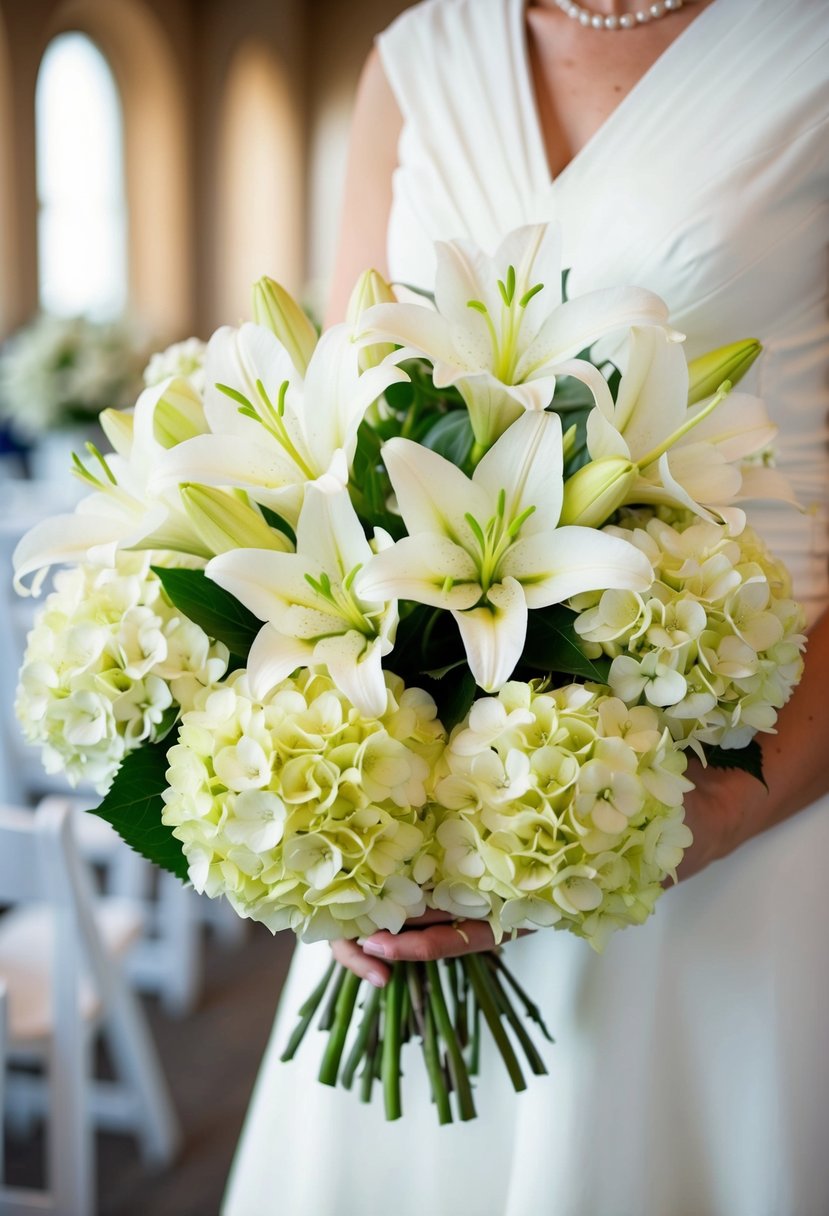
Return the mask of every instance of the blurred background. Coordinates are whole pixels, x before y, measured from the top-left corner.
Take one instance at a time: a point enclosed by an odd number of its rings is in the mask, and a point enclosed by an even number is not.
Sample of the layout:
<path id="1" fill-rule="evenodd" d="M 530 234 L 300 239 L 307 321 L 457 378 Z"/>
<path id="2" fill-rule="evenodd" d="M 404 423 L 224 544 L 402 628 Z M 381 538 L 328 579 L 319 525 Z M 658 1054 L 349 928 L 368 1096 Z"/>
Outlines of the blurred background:
<path id="1" fill-rule="evenodd" d="M 61 1216 L 142 1213 L 209 1216 L 216 1212 L 293 943 L 198 897 L 131 857 L 102 821 L 81 812 L 96 796 L 80 789 L 71 800 L 59 778 L 45 776 L 35 750 L 24 748 L 14 717 L 14 688 L 34 605 L 11 592 L 9 556 L 22 533 L 44 516 L 71 508 L 80 490 L 69 474 L 70 453 L 97 436 L 93 420 L 101 407 L 133 403 L 149 351 L 248 317 L 250 283 L 266 272 L 298 296 L 317 320 L 323 315 L 334 255 L 351 111 L 358 76 L 375 35 L 408 5 L 402 0 L 0 0 L 0 563 L 0 806 L 17 808 L 48 840 L 81 924 L 88 904 L 87 940 L 72 943 L 45 927 L 36 907 L 14 907 L 22 893 L 14 832 L 0 840 L 0 979 L 0 1214 L 22 1212 L 21 1187 L 45 1190 Z M 79 1119 L 70 1086 L 53 1087 L 45 1064 L 60 1047 L 63 970 L 76 946 L 86 982 L 72 1068 L 86 1076 Z M 94 1159 L 76 1123 L 94 1128 Z"/>

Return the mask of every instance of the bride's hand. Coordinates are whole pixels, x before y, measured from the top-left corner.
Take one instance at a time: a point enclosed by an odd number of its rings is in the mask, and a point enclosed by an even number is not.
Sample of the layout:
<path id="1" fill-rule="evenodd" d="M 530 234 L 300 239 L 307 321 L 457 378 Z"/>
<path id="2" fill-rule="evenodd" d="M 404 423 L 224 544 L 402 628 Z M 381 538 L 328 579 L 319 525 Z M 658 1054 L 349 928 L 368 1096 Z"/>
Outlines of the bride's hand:
<path id="1" fill-rule="evenodd" d="M 332 943 L 332 952 L 339 963 L 378 987 L 384 986 L 390 978 L 390 968 L 385 964 L 401 961 L 423 962 L 490 950 L 495 946 L 492 930 L 485 921 L 453 918 L 450 914 L 430 909 L 423 916 L 410 920 L 399 935 L 380 930 L 359 943 L 351 940 L 339 940 Z M 521 930 L 518 935 L 524 935 L 529 930 Z"/>
<path id="2" fill-rule="evenodd" d="M 768 797 L 765 788 L 752 777 L 740 770 L 705 768 L 696 759 L 689 765 L 687 775 L 696 787 L 685 797 L 685 820 L 695 839 L 686 851 L 677 871 L 679 880 L 683 881 L 705 868 L 712 862 L 726 857 L 760 829 L 755 819 L 762 820 L 763 804 Z M 674 884 L 668 880 L 666 886 Z"/>

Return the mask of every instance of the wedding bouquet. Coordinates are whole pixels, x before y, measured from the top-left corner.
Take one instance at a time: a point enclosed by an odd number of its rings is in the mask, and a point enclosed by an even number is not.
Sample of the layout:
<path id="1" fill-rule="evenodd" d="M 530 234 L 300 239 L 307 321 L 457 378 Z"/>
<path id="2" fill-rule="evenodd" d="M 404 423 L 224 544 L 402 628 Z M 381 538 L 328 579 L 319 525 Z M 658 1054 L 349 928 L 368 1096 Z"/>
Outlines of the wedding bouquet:
<path id="1" fill-rule="evenodd" d="M 218 330 L 206 347 L 166 352 L 132 412 L 105 411 L 100 420 L 115 451 L 76 466 L 92 489 L 74 513 L 35 526 L 15 552 L 17 584 L 32 575 L 36 592 L 50 563 L 69 562 L 31 635 L 17 702 L 29 738 L 44 745 L 47 765 L 110 787 L 98 811 L 138 850 L 246 916 L 309 941 L 400 931 L 428 909 L 490 924 L 496 944 L 522 929 L 565 928 L 601 950 L 614 930 L 646 921 L 692 838 L 682 819 L 687 755 L 760 773 L 755 732 L 769 731 L 802 672 L 803 622 L 785 571 L 746 525 L 742 499 L 789 496 L 768 458 L 775 431 L 760 400 L 731 390 L 761 349 L 755 340 L 736 343 L 689 363 L 661 299 L 637 287 L 564 298 L 558 231 L 542 224 L 513 232 L 491 258 L 465 242 L 438 244 L 435 295 L 401 303 L 375 271 L 360 279 L 345 323 L 318 335 L 294 301 L 268 278 L 254 287 L 254 322 Z M 388 1118 L 401 1114 L 401 1046 L 419 1039 L 440 1121 L 475 1116 L 472 1082 L 486 1025 L 518 1090 L 525 1086 L 519 1050 L 535 1074 L 547 1071 L 522 1013 L 547 1034 L 538 1009 L 495 951 L 393 968 L 389 987 L 375 990 L 334 963 L 304 1005 L 284 1058 L 291 1058 L 319 1010 L 328 1036 L 319 1078 L 370 1092 L 381 1078 Z"/>
<path id="2" fill-rule="evenodd" d="M 145 338 L 125 323 L 97 323 L 82 317 L 60 317 L 49 314 L 41 314 L 7 341 L 0 353 L 0 415 L 9 421 L 17 438 L 28 443 L 54 428 L 75 426 L 94 422 L 105 407 L 130 405 L 141 386 L 141 372 L 146 361 Z"/>

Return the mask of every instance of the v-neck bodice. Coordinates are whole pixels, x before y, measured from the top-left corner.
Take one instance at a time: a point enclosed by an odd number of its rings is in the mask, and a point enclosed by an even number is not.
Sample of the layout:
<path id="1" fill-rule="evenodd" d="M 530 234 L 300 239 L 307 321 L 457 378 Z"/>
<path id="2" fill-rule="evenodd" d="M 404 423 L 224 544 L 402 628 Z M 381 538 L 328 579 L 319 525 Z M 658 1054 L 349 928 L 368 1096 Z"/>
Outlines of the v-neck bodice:
<path id="1" fill-rule="evenodd" d="M 396 280 L 428 288 L 432 282 L 435 240 L 466 237 L 492 252 L 507 231 L 527 222 L 559 220 L 571 293 L 634 283 L 652 289 L 668 300 L 674 325 L 687 334 L 688 357 L 746 335 L 761 338 L 766 351 L 747 387 L 761 390 L 779 427 L 778 458 L 809 514 L 764 509 L 756 520 L 791 566 L 812 618 L 828 603 L 826 504 L 829 464 L 825 370 L 829 357 L 825 249 L 829 215 L 829 159 L 827 155 L 829 6 L 809 0 L 715 0 L 669 46 L 562 173 L 551 181 L 529 63 L 525 0 L 427 0 L 404 13 L 379 40 L 382 62 L 404 118 L 388 236 L 389 267 Z"/>

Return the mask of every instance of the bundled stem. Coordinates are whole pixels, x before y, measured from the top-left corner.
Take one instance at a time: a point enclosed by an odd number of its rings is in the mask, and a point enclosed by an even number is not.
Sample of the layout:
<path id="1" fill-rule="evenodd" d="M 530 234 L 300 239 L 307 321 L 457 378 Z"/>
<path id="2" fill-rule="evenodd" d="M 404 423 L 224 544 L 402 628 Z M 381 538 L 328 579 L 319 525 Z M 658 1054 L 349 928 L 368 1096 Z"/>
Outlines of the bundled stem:
<path id="1" fill-rule="evenodd" d="M 483 1021 L 487 1025 L 516 1090 L 527 1087 L 508 1028 L 536 1076 L 548 1072 L 508 988 L 519 998 L 525 1016 L 534 1021 L 549 1040 L 540 1012 L 503 963 L 496 951 L 423 964 L 410 962 L 393 964 L 391 981 L 385 989 L 369 988 L 358 1005 L 362 981 L 350 972 L 332 963 L 299 1011 L 299 1019 L 281 1059 L 292 1059 L 327 994 L 318 1028 L 329 1033 L 318 1077 L 323 1083 L 351 1088 L 359 1071 L 361 1101 L 370 1102 L 375 1080 L 381 1080 L 386 1117 L 391 1121 L 402 1117 L 401 1060 L 403 1046 L 413 1038 L 419 1041 L 439 1123 L 453 1122 L 455 1102 L 461 1121 L 476 1117 L 471 1078 L 479 1073 Z M 351 1045 L 341 1069 L 341 1060 L 349 1037 Z"/>

